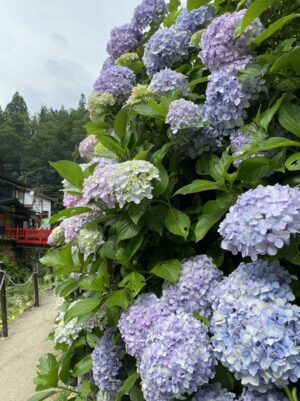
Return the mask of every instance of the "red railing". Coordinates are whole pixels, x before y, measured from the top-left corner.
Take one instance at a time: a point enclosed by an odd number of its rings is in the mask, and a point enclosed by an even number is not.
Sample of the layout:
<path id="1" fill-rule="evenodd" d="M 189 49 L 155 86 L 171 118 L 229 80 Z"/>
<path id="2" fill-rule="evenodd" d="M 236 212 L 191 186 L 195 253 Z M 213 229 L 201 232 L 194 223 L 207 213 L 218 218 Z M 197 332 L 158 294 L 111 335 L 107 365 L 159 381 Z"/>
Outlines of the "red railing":
<path id="1" fill-rule="evenodd" d="M 28 244 L 47 245 L 47 241 L 51 231 L 50 229 L 43 229 L 21 228 L 6 228 L 5 231 L 5 236 L 13 238 L 18 243 Z"/>

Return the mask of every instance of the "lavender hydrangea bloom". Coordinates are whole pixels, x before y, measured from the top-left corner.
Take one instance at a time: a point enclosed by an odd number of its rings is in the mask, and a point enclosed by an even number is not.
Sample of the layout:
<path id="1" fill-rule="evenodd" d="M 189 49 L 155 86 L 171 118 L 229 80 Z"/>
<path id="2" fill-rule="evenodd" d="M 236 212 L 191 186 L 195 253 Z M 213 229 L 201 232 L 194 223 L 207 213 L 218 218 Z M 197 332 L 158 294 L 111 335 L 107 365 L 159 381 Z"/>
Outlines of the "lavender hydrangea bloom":
<path id="1" fill-rule="evenodd" d="M 235 398 L 235 394 L 231 393 L 224 389 L 218 384 L 208 384 L 201 387 L 193 397 L 191 401 L 231 401 Z"/>
<path id="2" fill-rule="evenodd" d="M 94 135 L 89 135 L 79 143 L 79 152 L 81 157 L 84 158 L 88 159 L 90 161 L 93 157 L 95 146 L 96 146 L 98 142 L 96 136 Z"/>
<path id="3" fill-rule="evenodd" d="M 190 35 L 185 31 L 179 30 L 174 27 L 160 29 L 151 36 L 150 40 L 146 43 L 143 60 L 149 76 L 153 76 L 157 72 L 168 67 L 170 67 L 178 62 L 188 55 L 189 51 L 189 47 Z"/>
<path id="4" fill-rule="evenodd" d="M 97 344 L 92 354 L 93 366 L 93 377 L 96 384 L 100 390 L 103 390 L 114 397 L 122 384 L 122 379 L 124 378 L 122 361 L 125 355 L 125 351 L 123 343 L 120 341 L 115 345 L 114 338 L 117 334 L 117 330 L 114 328 L 108 328 L 105 332 Z"/>
<path id="5" fill-rule="evenodd" d="M 152 92 L 157 95 L 162 96 L 170 94 L 175 90 L 179 90 L 183 96 L 187 96 L 189 90 L 188 85 L 188 81 L 186 76 L 170 69 L 166 68 L 167 69 L 162 70 L 154 75 L 150 83 L 149 87 Z"/>
<path id="6" fill-rule="evenodd" d="M 122 55 L 122 54 L 131 52 L 137 49 L 141 43 L 141 34 L 139 30 L 135 25 L 131 24 L 125 24 L 115 28 L 111 32 L 111 37 L 107 45 L 107 51 L 110 56 L 114 59 L 116 59 Z"/>
<path id="7" fill-rule="evenodd" d="M 193 35 L 197 31 L 202 28 L 216 16 L 217 12 L 216 8 L 211 5 L 207 5 L 193 10 L 189 12 L 186 8 L 185 8 L 177 19 L 175 25 L 176 27 L 185 31 L 190 31 Z"/>
<path id="8" fill-rule="evenodd" d="M 172 314 L 167 317 L 159 321 L 149 333 L 147 341 L 148 344 L 142 356 L 139 366 L 139 370 L 142 382 L 142 388 L 146 401 L 165 401 L 182 398 L 185 394 L 191 394 L 199 389 L 199 387 L 208 382 L 214 375 L 214 362 L 212 348 L 210 344 L 206 327 L 190 315 L 186 314 Z"/>
<path id="9" fill-rule="evenodd" d="M 130 96 L 132 88 L 135 83 L 135 77 L 133 73 L 130 69 L 126 67 L 114 66 L 103 71 L 97 80 L 94 85 L 94 92 L 105 93 L 103 92 L 111 93 L 114 97 L 117 103 L 122 103 Z"/>
<path id="10" fill-rule="evenodd" d="M 206 152 L 211 151 L 215 152 L 222 144 L 219 139 L 219 135 L 212 128 L 206 129 L 188 129 L 177 134 L 176 141 L 174 148 L 181 154 L 192 159 L 199 157 L 202 153 Z"/>
<path id="11" fill-rule="evenodd" d="M 146 344 L 148 333 L 157 322 L 161 318 L 169 315 L 170 312 L 165 304 L 152 293 L 148 293 L 146 294 L 141 294 L 131 305 L 128 310 L 123 312 L 119 321 L 118 326 L 126 346 L 126 350 L 129 354 L 138 358 L 141 356 L 144 351 Z"/>
<path id="12" fill-rule="evenodd" d="M 134 9 L 134 15 L 132 21 L 135 26 L 139 29 L 142 30 L 148 27 L 152 23 L 159 23 L 163 17 L 167 14 L 168 10 L 167 6 L 164 0 L 144 0 Z"/>
<path id="13" fill-rule="evenodd" d="M 80 196 L 71 194 L 67 192 L 64 192 L 63 199 L 63 203 L 64 207 L 68 208 L 77 206 L 78 202 L 82 199 L 81 198 Z"/>
<path id="14" fill-rule="evenodd" d="M 182 312 L 191 313 L 195 311 L 208 318 L 211 316 L 211 307 L 214 300 L 214 289 L 218 283 L 222 280 L 223 274 L 213 263 L 212 259 L 204 255 L 197 255 L 181 262 L 180 276 L 178 282 L 174 285 L 165 282 L 163 290 L 162 301 L 167 304 L 170 310 L 174 312 Z"/>
<path id="15" fill-rule="evenodd" d="M 202 116 L 202 112 L 200 107 L 196 104 L 190 101 L 184 99 L 180 99 L 172 102 L 169 108 L 169 111 L 166 118 L 166 123 L 170 124 L 173 133 L 176 134 L 179 130 L 192 127 L 200 123 Z"/>
<path id="16" fill-rule="evenodd" d="M 290 381 L 296 383 L 300 376 L 300 344 L 299 340 L 300 320 L 300 307 L 289 304 L 281 305 L 274 302 L 267 302 L 247 296 L 235 303 L 234 308 L 230 307 L 226 304 L 227 293 L 223 293 L 224 298 L 215 312 L 212 321 L 212 330 L 214 334 L 212 342 L 216 356 L 235 376 L 239 380 L 251 390 L 256 390 L 263 393 L 275 385 L 279 387 L 286 385 Z"/>
<path id="17" fill-rule="evenodd" d="M 113 67 L 115 64 L 115 62 L 113 58 L 111 57 L 107 57 L 109 58 L 106 58 L 102 65 L 101 72 L 102 72 L 107 69 Z"/>
<path id="18" fill-rule="evenodd" d="M 275 390 L 271 390 L 265 393 L 260 393 L 256 391 L 251 391 L 244 389 L 244 390 L 241 396 L 238 401 L 288 401 L 288 398 L 287 398 L 281 393 Z"/>
<path id="19" fill-rule="evenodd" d="M 255 261 L 258 255 L 275 255 L 277 251 L 290 241 L 290 236 L 299 232 L 300 226 L 300 204 L 299 200 L 300 192 L 299 188 L 294 188 L 277 184 L 274 186 L 265 186 L 260 185 L 255 189 L 247 191 L 239 197 L 235 205 L 231 207 L 224 220 L 220 225 L 219 232 L 223 236 L 222 248 L 231 251 L 235 256 L 240 251 L 243 257 L 250 256 L 251 259 Z"/>
<path id="20" fill-rule="evenodd" d="M 200 56 L 206 67 L 213 71 L 226 64 L 232 63 L 234 60 L 251 55 L 250 43 L 262 30 L 262 25 L 258 19 L 254 20 L 238 38 L 234 38 L 234 34 L 236 27 L 243 17 L 245 13 L 245 9 L 240 11 L 232 13 L 226 13 L 219 17 L 214 19 L 212 23 L 208 27 L 203 34 L 201 40 L 201 49 Z"/>

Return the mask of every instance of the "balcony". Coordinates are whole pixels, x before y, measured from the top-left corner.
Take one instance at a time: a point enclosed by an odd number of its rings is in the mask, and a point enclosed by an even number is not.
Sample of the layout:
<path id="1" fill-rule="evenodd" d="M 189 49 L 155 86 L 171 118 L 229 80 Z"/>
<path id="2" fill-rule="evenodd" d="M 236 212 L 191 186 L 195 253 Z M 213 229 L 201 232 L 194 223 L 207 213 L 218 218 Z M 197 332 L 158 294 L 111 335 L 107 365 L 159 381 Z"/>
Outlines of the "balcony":
<path id="1" fill-rule="evenodd" d="M 40 245 L 47 245 L 48 238 L 52 230 L 48 229 L 43 229 L 21 228 L 5 228 L 5 234 L 4 232 L 5 237 L 8 237 L 14 239 L 17 244 Z"/>

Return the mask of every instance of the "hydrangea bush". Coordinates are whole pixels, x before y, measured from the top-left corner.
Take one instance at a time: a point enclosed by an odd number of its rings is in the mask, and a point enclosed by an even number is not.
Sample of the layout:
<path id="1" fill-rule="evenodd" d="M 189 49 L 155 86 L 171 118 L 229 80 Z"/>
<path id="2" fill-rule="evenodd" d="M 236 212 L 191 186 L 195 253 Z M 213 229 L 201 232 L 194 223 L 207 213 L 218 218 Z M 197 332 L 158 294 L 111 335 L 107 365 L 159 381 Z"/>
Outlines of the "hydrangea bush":
<path id="1" fill-rule="evenodd" d="M 107 55 L 87 103 L 91 121 L 85 125 L 87 136 L 78 146 L 82 164 L 62 160 L 51 164 L 63 179 L 64 209 L 51 218 L 54 230 L 49 238 L 50 249 L 40 262 L 53 268 L 56 279 L 56 292 L 62 300 L 51 336 L 54 341 L 54 351 L 41 359 L 35 381 L 37 393 L 29 401 L 41 401 L 58 394 L 60 401 L 170 401 L 181 400 L 204 401 L 297 401 L 297 387 L 300 376 L 300 308 L 299 304 L 300 228 L 300 140 L 299 1 L 189 0 L 182 5 L 179 0 L 143 0 L 132 12 L 132 19 L 113 29 L 107 43 Z"/>

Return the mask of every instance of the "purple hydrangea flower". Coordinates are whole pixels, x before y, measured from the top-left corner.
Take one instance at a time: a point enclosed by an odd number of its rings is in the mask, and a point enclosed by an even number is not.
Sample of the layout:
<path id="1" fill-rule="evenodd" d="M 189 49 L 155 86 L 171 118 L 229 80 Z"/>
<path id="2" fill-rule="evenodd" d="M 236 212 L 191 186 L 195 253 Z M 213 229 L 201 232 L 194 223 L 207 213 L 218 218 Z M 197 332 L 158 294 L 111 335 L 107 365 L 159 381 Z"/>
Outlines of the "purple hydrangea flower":
<path id="1" fill-rule="evenodd" d="M 63 203 L 64 207 L 68 208 L 77 206 L 78 204 L 82 199 L 80 196 L 71 194 L 67 192 L 64 192 L 63 199 Z"/>
<path id="2" fill-rule="evenodd" d="M 141 356 L 145 349 L 148 333 L 158 321 L 163 317 L 168 316 L 170 312 L 165 304 L 152 293 L 145 294 L 141 294 L 131 305 L 128 310 L 123 312 L 119 321 L 118 326 L 126 346 L 126 349 L 129 354 L 138 358 Z"/>
<path id="3" fill-rule="evenodd" d="M 209 340 L 207 329 L 204 325 L 190 315 L 186 314 L 172 314 L 167 317 L 159 320 L 152 330 L 148 333 L 147 345 L 140 361 L 139 366 L 139 370 L 142 382 L 142 388 L 146 401 L 165 401 L 182 398 L 184 395 L 191 394 L 199 389 L 199 387 L 208 382 L 214 375 L 214 361 L 212 349 Z"/>
<path id="4" fill-rule="evenodd" d="M 243 257 L 249 256 L 253 260 L 257 260 L 257 255 L 275 255 L 277 251 L 290 241 L 290 236 L 299 232 L 300 226 L 300 201 L 299 203 L 300 191 L 298 188 L 294 188 L 277 184 L 273 186 L 265 186 L 260 185 L 255 189 L 250 190 L 239 196 L 236 204 L 231 207 L 224 220 L 220 225 L 219 232 L 223 236 L 222 248 L 231 251 L 235 256 L 240 251 Z"/>
<path id="5" fill-rule="evenodd" d="M 189 54 L 189 46 L 190 36 L 188 32 L 176 29 L 173 25 L 173 27 L 160 29 L 151 36 L 150 40 L 146 43 L 143 60 L 148 74 L 149 76 L 153 76 L 157 72 L 168 67 L 170 67 L 180 61 Z"/>
<path id="6" fill-rule="evenodd" d="M 174 312 L 181 312 L 192 313 L 193 311 L 197 311 L 202 315 L 209 318 L 212 312 L 211 307 L 214 300 L 214 289 L 220 282 L 222 280 L 223 274 L 213 263 L 212 259 L 204 255 L 198 255 L 196 256 L 182 261 L 181 264 L 180 274 L 178 282 L 174 285 L 167 283 L 164 284 L 162 299 L 163 302 L 168 305 L 169 309 Z"/>
<path id="7" fill-rule="evenodd" d="M 94 85 L 94 91 L 101 93 L 105 92 L 110 93 L 114 96 L 115 100 L 119 103 L 123 103 L 130 96 L 132 88 L 135 83 L 135 77 L 133 73 L 130 69 L 126 67 L 114 66 L 103 71 L 97 80 Z"/>
<path id="8" fill-rule="evenodd" d="M 115 66 L 115 62 L 113 58 L 111 57 L 107 57 L 109 58 L 106 58 L 102 65 L 101 72 L 102 72 L 107 69 L 112 67 Z"/>
<path id="9" fill-rule="evenodd" d="M 288 397 L 287 399 L 283 394 L 278 392 L 279 391 L 273 390 L 268 391 L 265 393 L 260 393 L 256 391 L 250 391 L 246 389 L 244 389 L 242 394 L 238 401 L 288 401 Z"/>
<path id="10" fill-rule="evenodd" d="M 226 64 L 231 63 L 236 60 L 243 57 L 247 57 L 252 54 L 250 46 L 251 40 L 255 38 L 262 30 L 262 25 L 258 19 L 254 20 L 238 38 L 234 38 L 234 33 L 237 26 L 245 14 L 245 10 L 240 10 L 242 11 L 231 13 L 226 13 L 217 18 L 215 18 L 202 35 L 201 42 L 201 48 L 200 57 L 207 68 L 213 71 Z"/>
<path id="11" fill-rule="evenodd" d="M 166 123 L 170 124 L 173 133 L 176 134 L 179 130 L 192 127 L 200 123 L 202 116 L 202 112 L 200 107 L 196 104 L 190 101 L 184 99 L 180 99 L 174 101 L 170 104 L 169 111 L 166 118 Z"/>
<path id="12" fill-rule="evenodd" d="M 162 96 L 170 94 L 175 90 L 179 90 L 183 96 L 187 96 L 189 90 L 188 85 L 188 81 L 186 76 L 170 69 L 166 68 L 167 69 L 162 70 L 154 75 L 150 83 L 149 87 L 152 92 L 157 95 Z"/>
<path id="13" fill-rule="evenodd" d="M 218 384 L 207 384 L 202 387 L 198 390 L 196 394 L 194 394 L 192 400 L 190 401 L 231 401 L 235 398 L 235 394 L 231 393 L 224 389 Z"/>
<path id="14" fill-rule="evenodd" d="M 212 128 L 208 129 L 207 128 L 203 129 L 188 129 L 177 134 L 176 141 L 174 148 L 181 154 L 192 159 L 199 157 L 202 153 L 206 152 L 211 151 L 215 152 L 222 144 L 219 139 L 218 133 L 216 133 Z"/>
<path id="15" fill-rule="evenodd" d="M 98 142 L 96 136 L 94 135 L 89 135 L 79 143 L 79 152 L 81 157 L 84 158 L 88 159 L 90 162 L 93 158 L 94 150 Z"/>
<path id="16" fill-rule="evenodd" d="M 168 10 L 167 6 L 164 0 L 144 0 L 134 9 L 134 15 L 132 21 L 135 26 L 139 29 L 142 30 L 148 27 L 152 23 L 159 23 L 163 17 L 167 14 Z"/>
<path id="17" fill-rule="evenodd" d="M 132 52 L 136 50 L 140 46 L 141 42 L 141 34 L 139 30 L 135 25 L 131 24 L 125 24 L 115 28 L 111 32 L 111 37 L 107 45 L 107 51 L 110 56 L 114 59 L 116 59 L 122 55 L 122 54 Z"/>
<path id="18" fill-rule="evenodd" d="M 185 31 L 189 31 L 193 34 L 202 28 L 216 16 L 217 12 L 216 8 L 211 5 L 207 5 L 193 10 L 189 12 L 186 7 L 179 16 L 176 21 L 176 27 Z"/>
<path id="19" fill-rule="evenodd" d="M 93 377 L 96 384 L 100 390 L 104 390 L 110 395 L 115 396 L 122 384 L 123 378 L 124 378 L 122 361 L 125 355 L 124 345 L 121 340 L 115 343 L 115 337 L 118 333 L 115 328 L 108 328 L 105 332 L 97 344 L 92 354 L 93 366 Z"/>

